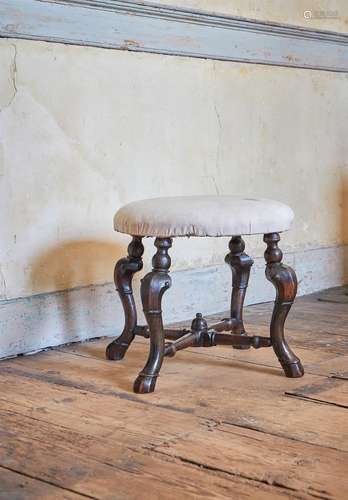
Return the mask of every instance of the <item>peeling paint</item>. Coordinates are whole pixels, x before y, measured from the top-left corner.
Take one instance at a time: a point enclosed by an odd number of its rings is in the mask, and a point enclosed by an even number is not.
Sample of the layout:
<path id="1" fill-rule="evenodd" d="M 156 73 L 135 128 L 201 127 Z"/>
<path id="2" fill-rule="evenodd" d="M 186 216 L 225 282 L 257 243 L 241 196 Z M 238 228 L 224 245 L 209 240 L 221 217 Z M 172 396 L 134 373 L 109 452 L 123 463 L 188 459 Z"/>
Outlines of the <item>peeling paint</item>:
<path id="1" fill-rule="evenodd" d="M 133 47 L 139 47 L 141 45 L 140 42 L 133 40 L 126 40 L 128 39 L 124 40 L 123 48 L 126 49 Z"/>

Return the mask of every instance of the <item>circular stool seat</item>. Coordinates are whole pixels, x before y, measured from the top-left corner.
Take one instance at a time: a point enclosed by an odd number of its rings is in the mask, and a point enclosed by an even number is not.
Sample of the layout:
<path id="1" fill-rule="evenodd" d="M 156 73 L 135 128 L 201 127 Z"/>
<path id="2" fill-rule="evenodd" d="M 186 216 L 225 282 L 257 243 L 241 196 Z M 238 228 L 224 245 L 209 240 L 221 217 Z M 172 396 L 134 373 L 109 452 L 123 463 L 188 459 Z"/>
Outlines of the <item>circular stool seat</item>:
<path id="1" fill-rule="evenodd" d="M 116 231 L 136 236 L 146 236 L 166 238 L 171 237 L 197 236 L 202 237 L 206 236 L 215 237 L 224 236 L 278 233 L 288 230 L 294 217 L 293 211 L 289 206 L 277 201 L 266 199 L 243 198 L 234 196 L 180 196 L 176 197 L 163 197 L 138 201 L 127 204 L 118 210 L 114 218 L 114 227 Z"/>

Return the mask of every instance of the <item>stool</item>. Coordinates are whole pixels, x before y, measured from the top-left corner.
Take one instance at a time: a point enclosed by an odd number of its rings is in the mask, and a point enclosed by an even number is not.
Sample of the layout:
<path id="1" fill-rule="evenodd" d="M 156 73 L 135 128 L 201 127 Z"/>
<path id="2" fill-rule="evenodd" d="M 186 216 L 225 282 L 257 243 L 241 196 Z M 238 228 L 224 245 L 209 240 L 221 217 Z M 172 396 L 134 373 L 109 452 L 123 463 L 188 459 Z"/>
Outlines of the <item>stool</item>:
<path id="1" fill-rule="evenodd" d="M 174 356 L 177 351 L 189 347 L 207 347 L 219 345 L 229 345 L 239 349 L 272 347 L 287 377 L 302 377 L 304 371 L 300 361 L 292 351 L 284 338 L 284 324 L 297 292 L 297 279 L 294 270 L 282 263 L 282 252 L 278 247 L 279 233 L 288 230 L 294 217 L 291 208 L 279 202 L 265 199 L 251 199 L 228 196 L 192 196 L 157 198 L 134 202 L 123 206 L 116 214 L 114 220 L 114 230 L 133 236 L 128 248 L 128 256 L 119 260 L 115 268 L 114 279 L 124 310 L 125 322 L 122 334 L 107 346 L 106 355 L 109 360 L 121 360 L 136 335 L 150 339 L 150 349 L 147 363 L 134 382 L 134 393 L 149 393 L 154 391 L 164 356 Z M 171 285 L 169 271 L 171 260 L 168 253 L 174 237 L 197 237 L 230 237 L 229 250 L 225 260 L 232 270 L 232 287 L 230 316 L 210 326 L 198 312 L 189 329 L 169 329 L 163 327 L 161 304 L 163 294 Z M 262 234 L 267 247 L 264 254 L 266 262 L 266 278 L 275 286 L 276 294 L 270 328 L 270 337 L 250 336 L 245 331 L 242 314 L 244 301 L 253 260 L 244 252 L 245 246 L 242 235 Z M 137 313 L 132 288 L 132 279 L 135 273 L 142 269 L 143 237 L 154 237 L 157 250 L 152 260 L 153 269 L 141 281 L 141 298 L 147 326 L 137 325 Z M 172 341 L 165 344 L 165 338 Z"/>

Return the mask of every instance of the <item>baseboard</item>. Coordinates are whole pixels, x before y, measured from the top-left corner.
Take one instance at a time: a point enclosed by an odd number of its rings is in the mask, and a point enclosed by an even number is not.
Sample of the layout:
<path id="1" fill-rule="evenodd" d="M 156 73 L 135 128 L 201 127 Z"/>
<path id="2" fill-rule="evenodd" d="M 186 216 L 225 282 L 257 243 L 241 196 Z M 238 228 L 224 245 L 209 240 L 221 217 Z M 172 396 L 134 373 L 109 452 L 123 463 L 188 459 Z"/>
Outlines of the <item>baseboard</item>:
<path id="1" fill-rule="evenodd" d="M 123 321 L 123 311 L 112 283 L 96 286 L 89 286 L 65 291 L 9 300 L 0 301 L 0 358 L 7 357 L 39 350 L 44 348 L 101 336 L 117 336 L 121 332 Z M 172 272 L 173 287 L 164 295 L 164 318 L 167 323 L 190 318 L 198 311 L 208 314 L 228 310 L 231 281 L 231 273 L 226 265 Z M 285 261 L 296 269 L 299 280 L 299 295 L 306 294 L 330 287 L 342 285 L 348 282 L 348 246 L 335 246 L 337 247 L 321 248 L 287 254 Z M 273 300 L 274 290 L 271 284 L 264 279 L 264 260 L 260 258 L 255 260 L 247 296 L 247 304 L 257 303 Z M 139 277 L 135 282 L 135 289 L 139 283 Z M 139 306 L 139 296 L 137 292 L 136 299 Z"/>

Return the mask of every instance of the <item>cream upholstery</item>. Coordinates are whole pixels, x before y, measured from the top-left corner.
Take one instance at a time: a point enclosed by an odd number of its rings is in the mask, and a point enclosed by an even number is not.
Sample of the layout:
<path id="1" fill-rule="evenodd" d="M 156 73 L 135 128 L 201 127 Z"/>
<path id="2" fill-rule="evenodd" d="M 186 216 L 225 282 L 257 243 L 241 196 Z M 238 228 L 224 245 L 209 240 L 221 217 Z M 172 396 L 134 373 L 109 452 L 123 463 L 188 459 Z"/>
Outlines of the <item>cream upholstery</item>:
<path id="1" fill-rule="evenodd" d="M 130 203 L 119 209 L 114 218 L 114 227 L 116 231 L 132 235 L 160 237 L 205 236 L 217 237 L 223 236 L 261 234 L 284 231 L 288 230 L 294 217 L 292 209 L 286 205 L 276 201 L 265 199 L 241 198 L 233 196 L 185 196 L 148 199 Z"/>

